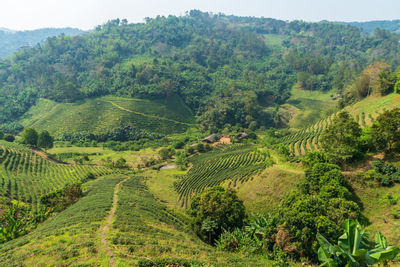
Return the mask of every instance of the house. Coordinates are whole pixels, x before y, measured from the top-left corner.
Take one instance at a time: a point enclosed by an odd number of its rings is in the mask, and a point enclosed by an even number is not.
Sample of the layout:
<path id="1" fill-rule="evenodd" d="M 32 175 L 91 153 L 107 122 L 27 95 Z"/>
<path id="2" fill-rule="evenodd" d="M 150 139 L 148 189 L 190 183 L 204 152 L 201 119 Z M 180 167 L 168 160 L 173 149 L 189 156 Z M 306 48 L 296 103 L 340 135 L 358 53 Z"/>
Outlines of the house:
<path id="1" fill-rule="evenodd" d="M 201 139 L 201 141 L 207 143 L 211 143 L 209 144 L 213 143 L 217 141 L 221 138 L 221 134 L 217 133 L 216 134 L 212 134 L 209 136 L 203 139 Z"/>
<path id="2" fill-rule="evenodd" d="M 248 139 L 249 137 L 249 136 L 246 132 L 242 132 L 242 133 L 238 135 L 238 137 L 240 140 L 244 139 Z"/>

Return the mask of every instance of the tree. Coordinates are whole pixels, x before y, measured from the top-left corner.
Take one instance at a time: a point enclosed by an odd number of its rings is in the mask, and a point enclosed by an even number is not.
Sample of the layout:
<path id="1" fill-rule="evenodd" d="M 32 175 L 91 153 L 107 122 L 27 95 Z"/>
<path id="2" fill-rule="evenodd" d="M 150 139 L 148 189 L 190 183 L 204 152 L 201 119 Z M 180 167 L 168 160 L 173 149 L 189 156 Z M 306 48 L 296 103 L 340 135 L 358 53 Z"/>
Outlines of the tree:
<path id="1" fill-rule="evenodd" d="M 175 150 L 172 148 L 165 148 L 161 149 L 158 153 L 161 157 L 164 161 L 165 160 L 172 157 L 175 153 Z"/>
<path id="2" fill-rule="evenodd" d="M 378 90 L 381 94 L 382 95 L 386 95 L 391 93 L 395 90 L 394 89 L 396 82 L 396 74 L 392 72 L 389 70 L 381 70 L 378 77 Z"/>
<path id="3" fill-rule="evenodd" d="M 46 150 L 53 147 L 54 140 L 52 136 L 50 135 L 48 131 L 44 130 L 38 135 L 38 139 L 37 143 L 38 147 L 44 148 Z"/>
<path id="4" fill-rule="evenodd" d="M 321 136 L 321 145 L 328 155 L 328 157 L 333 159 L 342 166 L 347 162 L 351 160 L 361 156 L 363 154 L 362 147 L 361 138 L 362 130 L 359 125 L 348 112 L 344 111 L 336 116 L 331 125 L 325 129 Z"/>
<path id="5" fill-rule="evenodd" d="M 377 151 L 383 152 L 388 155 L 393 152 L 397 149 L 399 149 L 400 141 L 400 107 L 389 111 L 386 111 L 378 117 L 372 127 L 372 134 L 371 132 L 373 142 L 377 149 Z"/>
<path id="6" fill-rule="evenodd" d="M 36 130 L 32 128 L 27 128 L 23 131 L 22 135 L 22 139 L 23 143 L 29 145 L 33 146 L 37 146 L 38 142 L 38 134 Z"/>
<path id="7" fill-rule="evenodd" d="M 12 134 L 5 134 L 4 136 L 4 140 L 8 142 L 14 142 L 15 138 Z"/>
<path id="8" fill-rule="evenodd" d="M 0 132 L 0 140 L 4 138 L 4 133 L 1 129 Z"/>
<path id="9" fill-rule="evenodd" d="M 236 192 L 230 189 L 226 190 L 222 186 L 218 186 L 208 189 L 193 198 L 189 212 L 192 217 L 193 217 L 192 226 L 197 235 L 205 241 L 211 244 L 218 238 L 224 230 L 230 231 L 236 228 L 240 228 L 244 225 L 244 221 L 247 217 L 244 205 L 242 201 L 238 199 Z"/>

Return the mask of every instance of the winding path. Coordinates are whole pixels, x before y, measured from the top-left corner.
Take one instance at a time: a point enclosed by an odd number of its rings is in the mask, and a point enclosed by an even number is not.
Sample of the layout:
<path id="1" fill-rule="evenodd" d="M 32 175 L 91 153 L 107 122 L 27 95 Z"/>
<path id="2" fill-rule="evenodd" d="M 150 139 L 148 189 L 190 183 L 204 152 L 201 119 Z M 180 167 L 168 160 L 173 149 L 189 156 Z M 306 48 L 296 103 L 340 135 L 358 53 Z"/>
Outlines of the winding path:
<path id="1" fill-rule="evenodd" d="M 153 119 L 160 120 L 162 120 L 184 125 L 191 126 L 198 126 L 195 124 L 187 123 L 171 119 L 154 115 L 142 113 L 140 112 L 130 110 L 123 107 L 109 100 L 103 100 L 101 101 L 107 102 L 111 104 L 119 109 L 123 110 L 127 112 L 133 113 L 139 115 Z"/>
<path id="2" fill-rule="evenodd" d="M 122 184 L 123 183 L 131 177 L 127 177 L 115 185 L 114 189 L 113 198 L 113 202 L 112 207 L 110 213 L 107 218 L 106 221 L 105 225 L 101 228 L 100 235 L 101 239 L 101 243 L 109 258 L 109 265 L 112 267 L 116 266 L 114 258 L 114 253 L 113 251 L 107 243 L 107 238 L 106 240 L 108 230 L 110 229 L 112 222 L 115 216 L 115 212 L 117 207 L 118 199 L 118 193 L 119 189 Z"/>

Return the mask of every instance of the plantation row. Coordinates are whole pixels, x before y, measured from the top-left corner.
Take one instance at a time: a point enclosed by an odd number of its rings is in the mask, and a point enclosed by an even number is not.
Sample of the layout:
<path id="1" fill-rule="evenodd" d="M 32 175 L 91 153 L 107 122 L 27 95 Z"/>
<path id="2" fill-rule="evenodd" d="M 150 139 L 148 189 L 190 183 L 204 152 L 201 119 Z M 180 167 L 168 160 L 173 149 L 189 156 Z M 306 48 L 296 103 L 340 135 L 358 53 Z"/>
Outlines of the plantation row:
<path id="1" fill-rule="evenodd" d="M 110 169 L 100 167 L 92 166 L 57 164 L 47 160 L 27 149 L 21 150 L 16 148 L 0 147 L 0 195 L 8 197 L 12 200 L 17 200 L 29 205 L 35 210 L 40 206 L 40 196 L 47 193 L 64 187 L 67 183 L 71 183 L 80 181 L 90 173 L 99 176 L 110 173 Z"/>
<path id="2" fill-rule="evenodd" d="M 191 160 L 193 167 L 182 177 L 180 181 L 175 184 L 175 188 L 180 195 L 180 200 L 182 201 L 182 205 L 186 204 L 191 195 L 200 192 L 206 188 L 218 185 L 226 180 L 231 179 L 234 183 L 247 181 L 250 177 L 266 167 L 267 163 L 268 155 L 254 149 L 254 147 L 235 145 L 222 150 L 218 150 L 193 157 Z"/>
<path id="3" fill-rule="evenodd" d="M 320 136 L 324 130 L 331 124 L 337 113 L 335 113 L 307 128 L 305 128 L 289 135 L 283 137 L 279 140 L 278 144 L 283 144 L 288 145 L 292 153 L 296 156 L 306 154 L 304 153 L 320 150 Z M 372 114 L 366 114 L 363 112 L 359 114 L 354 117 L 355 121 L 360 124 L 361 127 L 371 126 L 375 121 L 376 117 L 386 109 L 383 109 L 383 111 L 377 111 Z"/>

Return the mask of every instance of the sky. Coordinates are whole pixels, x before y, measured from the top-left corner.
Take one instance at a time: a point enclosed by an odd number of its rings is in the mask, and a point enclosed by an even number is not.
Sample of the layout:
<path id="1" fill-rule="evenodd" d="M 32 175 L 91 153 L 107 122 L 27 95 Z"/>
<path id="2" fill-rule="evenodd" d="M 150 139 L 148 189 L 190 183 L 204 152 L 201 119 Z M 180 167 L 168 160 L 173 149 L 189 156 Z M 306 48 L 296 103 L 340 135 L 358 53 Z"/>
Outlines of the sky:
<path id="1" fill-rule="evenodd" d="M 154 17 L 158 15 L 184 15 L 187 10 L 195 9 L 216 13 L 223 13 L 229 15 L 264 17 L 289 20 L 319 21 L 323 20 L 336 21 L 360 21 L 400 19 L 400 0 L 241 0 L 168 0 L 164 1 L 160 0 L 0 0 L 0 28 L 6 28 L 14 30 L 29 30 L 47 27 L 72 27 L 87 30 L 115 18 L 126 19 L 130 22 L 143 22 L 145 17 Z"/>

